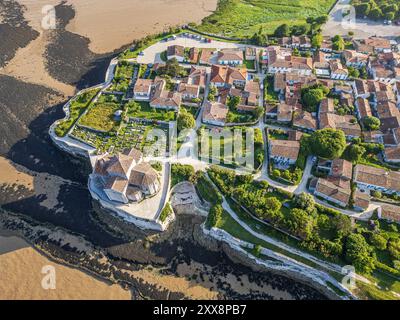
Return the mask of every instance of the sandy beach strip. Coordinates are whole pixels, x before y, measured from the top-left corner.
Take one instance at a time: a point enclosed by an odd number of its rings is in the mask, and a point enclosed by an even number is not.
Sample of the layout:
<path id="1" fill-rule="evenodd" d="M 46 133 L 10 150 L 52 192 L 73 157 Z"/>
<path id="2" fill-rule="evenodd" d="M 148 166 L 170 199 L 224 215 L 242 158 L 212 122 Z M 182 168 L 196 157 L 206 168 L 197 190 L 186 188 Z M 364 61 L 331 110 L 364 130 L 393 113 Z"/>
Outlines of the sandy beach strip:
<path id="1" fill-rule="evenodd" d="M 81 271 L 52 262 L 38 252 L 22 239 L 18 237 L 8 235 L 4 236 L 5 233 L 0 230 L 0 268 L 2 275 L 0 278 L 0 300 L 11 300 L 15 299 L 30 300 L 36 300 L 40 299 L 49 300 L 79 300 L 84 299 L 99 300 L 103 299 L 114 300 L 130 300 L 132 296 L 130 292 L 117 285 L 110 285 L 91 276 Z M 42 286 L 42 281 L 45 276 L 42 272 L 44 266 L 51 266 L 55 268 L 56 289 L 45 290 Z"/>

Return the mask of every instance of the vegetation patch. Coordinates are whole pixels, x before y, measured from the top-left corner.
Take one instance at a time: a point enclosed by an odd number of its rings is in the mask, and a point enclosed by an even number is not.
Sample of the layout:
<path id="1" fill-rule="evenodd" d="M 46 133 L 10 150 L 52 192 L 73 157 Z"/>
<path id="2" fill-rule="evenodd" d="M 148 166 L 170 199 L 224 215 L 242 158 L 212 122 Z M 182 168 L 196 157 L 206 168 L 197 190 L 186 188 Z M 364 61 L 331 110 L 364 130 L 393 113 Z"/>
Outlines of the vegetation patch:
<path id="1" fill-rule="evenodd" d="M 115 130 L 119 123 L 115 116 L 115 112 L 120 109 L 120 105 L 113 103 L 97 103 L 92 107 L 88 111 L 79 121 L 79 125 L 80 125 L 100 131 L 104 132 L 115 131 Z"/>
<path id="2" fill-rule="evenodd" d="M 251 38 L 254 34 L 258 33 L 261 27 L 265 34 L 272 34 L 281 24 L 288 24 L 289 26 L 300 25 L 305 25 L 307 17 L 318 17 L 327 14 L 332 5 L 335 3 L 335 0 L 283 0 L 279 1 L 275 0 L 220 0 L 216 11 L 211 15 L 205 18 L 200 26 L 197 27 L 199 31 L 232 37 L 247 38 Z"/>
<path id="3" fill-rule="evenodd" d="M 87 91 L 78 96 L 71 100 L 69 109 L 70 115 L 68 119 L 62 121 L 57 125 L 55 129 L 55 133 L 60 137 L 64 137 L 72 127 L 80 116 L 81 116 L 95 96 L 96 96 L 100 89 L 92 89 L 94 90 Z"/>

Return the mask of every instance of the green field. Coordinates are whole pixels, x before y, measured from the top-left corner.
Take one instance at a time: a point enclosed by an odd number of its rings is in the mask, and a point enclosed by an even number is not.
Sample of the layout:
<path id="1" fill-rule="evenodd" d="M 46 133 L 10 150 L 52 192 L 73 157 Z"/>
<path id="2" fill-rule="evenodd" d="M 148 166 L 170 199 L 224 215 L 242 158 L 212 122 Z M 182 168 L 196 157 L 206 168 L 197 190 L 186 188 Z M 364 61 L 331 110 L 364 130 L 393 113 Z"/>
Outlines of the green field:
<path id="1" fill-rule="evenodd" d="M 295 25 L 304 24 L 307 17 L 318 17 L 327 13 L 336 0 L 220 0 L 216 11 L 211 15 L 203 20 L 203 22 L 200 26 L 196 27 L 199 31 L 234 37 L 238 37 L 242 38 L 251 36 L 262 27 L 264 32 L 272 34 L 279 25 L 286 23 L 289 25 Z"/>
<path id="2" fill-rule="evenodd" d="M 91 128 L 95 130 L 106 132 L 110 131 L 119 124 L 114 119 L 114 113 L 121 108 L 120 107 L 119 104 L 109 103 L 98 103 L 90 108 L 86 114 L 80 119 L 78 124 L 87 127 Z"/>

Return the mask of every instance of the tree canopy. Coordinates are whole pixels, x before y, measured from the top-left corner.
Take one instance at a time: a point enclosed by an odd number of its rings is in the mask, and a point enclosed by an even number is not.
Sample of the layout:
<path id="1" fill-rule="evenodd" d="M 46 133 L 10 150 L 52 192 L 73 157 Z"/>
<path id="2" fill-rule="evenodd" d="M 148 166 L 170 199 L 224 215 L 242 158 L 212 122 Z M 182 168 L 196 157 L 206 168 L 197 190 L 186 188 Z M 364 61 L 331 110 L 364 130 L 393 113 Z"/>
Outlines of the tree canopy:
<path id="1" fill-rule="evenodd" d="M 368 274 L 372 272 L 375 268 L 375 259 L 372 254 L 372 248 L 368 244 L 365 239 L 361 234 L 353 234 L 348 235 L 345 246 L 345 257 L 347 262 L 353 264 L 357 271 Z"/>
<path id="2" fill-rule="evenodd" d="M 330 128 L 325 128 L 312 133 L 308 140 L 309 142 L 309 148 L 312 153 L 313 154 L 324 159 L 335 159 L 340 157 L 343 153 L 346 147 L 346 140 L 343 131 Z"/>

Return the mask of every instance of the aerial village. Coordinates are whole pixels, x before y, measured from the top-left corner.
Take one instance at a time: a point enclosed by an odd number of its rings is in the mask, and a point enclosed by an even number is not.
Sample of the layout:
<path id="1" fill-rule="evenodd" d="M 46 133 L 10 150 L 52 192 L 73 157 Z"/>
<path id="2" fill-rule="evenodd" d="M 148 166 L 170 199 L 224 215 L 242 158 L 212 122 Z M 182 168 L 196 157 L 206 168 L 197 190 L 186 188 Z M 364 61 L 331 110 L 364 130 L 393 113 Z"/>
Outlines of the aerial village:
<path id="1" fill-rule="evenodd" d="M 226 242 L 258 259 L 264 255 L 273 257 L 309 279 L 314 279 L 343 290 L 343 286 L 335 278 L 341 265 L 355 262 L 363 274 L 370 274 L 374 269 L 396 275 L 400 266 L 396 253 L 400 212 L 400 46 L 395 40 L 375 37 L 358 40 L 351 37 L 323 37 L 317 48 L 306 35 L 271 39 L 267 47 L 202 35 L 184 28 L 139 41 L 111 61 L 103 84 L 81 90 L 64 106 L 65 118 L 55 122 L 48 131 L 54 143 L 61 149 L 76 156 L 90 159 L 92 170 L 88 180 L 88 188 L 94 200 L 105 210 L 122 221 L 145 230 L 163 232 L 182 214 L 201 215 L 205 220 L 202 229 L 205 234 Z M 254 131 L 254 143 L 252 148 L 242 141 L 242 155 L 252 155 L 254 162 L 250 167 L 238 164 L 232 155 L 225 157 L 226 146 L 238 139 L 232 133 L 238 129 Z M 217 135 L 205 155 L 199 149 L 195 155 L 185 153 L 202 139 L 209 140 L 209 133 Z M 373 248 L 367 253 L 361 251 L 348 258 L 346 248 L 351 241 L 361 241 Z M 185 129 L 191 129 L 199 141 L 192 142 L 193 134 L 185 135 Z M 269 246 L 280 249 L 286 256 L 278 256 Z M 294 261 L 285 259 L 287 255 L 302 263 L 300 267 Z"/>
<path id="2" fill-rule="evenodd" d="M 400 59 L 399 46 L 395 41 L 374 37 L 362 40 L 348 39 L 344 50 L 334 50 L 334 39 L 325 36 L 319 49 L 313 48 L 311 41 L 307 36 L 281 38 L 267 48 L 212 39 L 188 32 L 182 32 L 159 40 L 148 45 L 130 49 L 111 62 L 105 83 L 82 91 L 66 105 L 66 118 L 55 123 L 51 130 L 53 140 L 65 149 L 89 152 L 93 168 L 89 183 L 91 194 L 106 206 L 128 214 L 135 221 L 159 221 L 167 203 L 171 184 L 171 163 L 146 159 L 145 150 L 168 145 L 169 141 L 148 138 L 148 133 L 155 128 L 167 132 L 173 128 L 181 115 L 188 128 L 196 129 L 207 128 L 218 131 L 239 127 L 249 127 L 259 131 L 263 138 L 253 173 L 255 177 L 277 187 L 297 194 L 301 192 L 312 194 L 317 201 L 348 215 L 359 217 L 376 211 L 380 218 L 400 222 Z M 332 160 L 304 153 L 302 138 L 326 127 L 342 131 L 346 137 L 348 154 Z"/>

